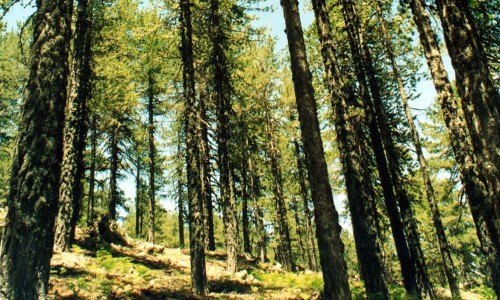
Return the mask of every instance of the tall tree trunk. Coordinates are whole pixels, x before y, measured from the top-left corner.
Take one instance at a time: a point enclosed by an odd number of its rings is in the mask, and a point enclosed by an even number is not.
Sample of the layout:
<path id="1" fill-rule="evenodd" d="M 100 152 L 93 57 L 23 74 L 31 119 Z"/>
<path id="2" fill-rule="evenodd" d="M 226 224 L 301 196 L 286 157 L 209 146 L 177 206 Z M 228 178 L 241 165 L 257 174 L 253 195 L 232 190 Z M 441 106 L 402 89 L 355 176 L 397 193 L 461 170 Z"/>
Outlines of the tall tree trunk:
<path id="1" fill-rule="evenodd" d="M 309 195 L 306 180 L 305 168 L 306 168 L 299 141 L 294 139 L 294 143 L 296 154 L 297 166 L 299 179 L 300 191 L 303 203 L 304 211 L 306 237 L 307 249 L 307 259 L 309 268 L 313 271 L 318 271 L 316 253 L 315 243 L 314 239 L 312 226 L 311 222 L 312 216 L 309 206 Z"/>
<path id="2" fill-rule="evenodd" d="M 344 246 L 340 237 L 341 229 L 338 214 L 333 203 L 333 196 L 329 180 L 327 167 L 317 114 L 317 110 L 312 83 L 312 78 L 307 59 L 297 0 L 281 0 L 284 13 L 288 43 L 290 53 L 292 74 L 304 148 L 312 194 L 316 225 L 316 231 L 324 282 L 324 293 L 325 299 L 351 299 L 347 275 L 347 267 L 343 256 L 344 252 Z"/>
<path id="3" fill-rule="evenodd" d="M 74 239 L 76 225 L 79 218 L 82 204 L 83 190 L 82 180 L 85 170 L 85 164 L 83 154 L 86 145 L 85 140 L 87 133 L 87 102 L 90 97 L 90 60 L 91 50 L 90 21 L 91 6 L 88 0 L 80 0 L 78 3 L 77 12 L 76 37 L 74 41 L 75 55 L 72 76 L 74 84 L 70 84 L 69 98 L 66 107 L 66 118 L 64 132 L 64 146 L 60 188 L 60 204 L 55 228 L 54 250 L 61 251 L 69 250 Z"/>
<path id="4" fill-rule="evenodd" d="M 202 137 L 201 142 L 203 186 L 204 202 L 204 211 L 206 212 L 205 225 L 207 233 L 207 249 L 214 252 L 216 248 L 215 239 L 213 215 L 212 191 L 211 176 L 210 151 L 209 141 L 208 126 L 207 112 L 206 97 L 205 93 L 200 93 L 200 100 Z"/>
<path id="5" fill-rule="evenodd" d="M 373 101 L 369 101 L 368 105 L 372 105 L 375 116 L 376 123 L 380 130 L 383 146 L 386 152 L 389 170 L 397 198 L 410 252 L 410 256 L 415 266 L 417 283 L 421 294 L 427 297 L 435 298 L 433 287 L 428 274 L 424 256 L 420 243 L 420 235 L 418 231 L 417 224 L 412 211 L 410 198 L 406 190 L 403 178 L 401 172 L 400 155 L 395 147 L 391 129 L 387 117 L 380 93 L 380 89 L 370 51 L 364 39 L 361 26 L 357 16 L 355 5 L 352 0 L 348 0 L 352 14 L 353 20 L 357 28 L 357 33 L 362 55 L 362 61 L 366 71 L 366 77 Z"/>
<path id="6" fill-rule="evenodd" d="M 155 243 L 155 207 L 156 203 L 155 199 L 156 187 L 155 182 L 156 162 L 155 157 L 156 159 L 155 139 L 154 134 L 155 130 L 154 117 L 154 109 L 155 111 L 154 102 L 154 86 L 155 82 L 153 77 L 154 75 L 152 69 L 148 73 L 148 87 L 147 91 L 148 103 L 148 134 L 149 156 L 149 179 L 148 224 L 148 230 L 147 241 L 151 243 Z"/>
<path id="7" fill-rule="evenodd" d="M 298 202 L 294 200 L 290 202 L 290 208 L 293 213 L 293 216 L 295 224 L 295 232 L 297 237 L 297 241 L 299 250 L 299 254 L 303 262 L 308 262 L 307 257 L 309 253 L 307 248 L 304 246 L 303 235 L 304 237 L 304 232 L 300 216 L 299 217 L 299 213 Z"/>
<path id="8" fill-rule="evenodd" d="M 275 206 L 276 220 L 275 224 L 278 237 L 278 252 L 280 255 L 279 261 L 282 263 L 283 267 L 286 271 L 292 271 L 295 266 L 291 245 L 290 233 L 288 225 L 287 210 L 283 192 L 283 185 L 282 174 L 279 162 L 279 150 L 276 148 L 275 143 L 274 131 L 270 114 L 270 109 L 266 101 L 266 132 L 268 143 L 267 150 L 271 168 L 271 172 L 273 179 L 274 204 Z"/>
<path id="9" fill-rule="evenodd" d="M 190 0 L 180 0 L 181 13 L 180 18 L 182 43 L 181 50 L 183 65 L 183 77 L 184 87 L 185 109 L 186 151 L 188 194 L 189 218 L 189 228 L 191 273 L 192 289 L 195 294 L 203 296 L 207 293 L 207 282 L 205 260 L 205 253 L 203 219 L 203 209 L 202 178 L 199 172 L 201 165 L 201 155 L 199 147 L 200 130 L 199 129 L 200 116 L 199 114 L 200 106 L 195 97 L 195 82 L 193 60 L 192 27 L 191 18 L 191 5 Z"/>
<path id="10" fill-rule="evenodd" d="M 141 177 L 141 157 L 139 151 L 139 144 L 137 141 L 136 148 L 137 157 L 136 166 L 136 188 L 135 211 L 135 233 L 136 237 L 140 237 L 142 234 L 141 222 L 142 216 L 142 205 L 141 194 L 142 190 Z"/>
<path id="11" fill-rule="evenodd" d="M 402 102 L 403 107 L 408 121 L 409 127 L 419 163 L 427 199 L 429 203 L 433 217 L 434 225 L 440 247 L 440 252 L 443 262 L 443 264 L 450 288 L 452 294 L 454 298 L 460 298 L 460 293 L 456 276 L 456 272 L 451 255 L 450 248 L 446 236 L 444 226 L 442 222 L 439 209 L 436 202 L 434 189 L 431 181 L 430 174 L 420 141 L 420 138 L 409 106 L 409 102 L 399 70 L 396 62 L 396 58 L 392 48 L 391 38 L 387 30 L 380 3 L 380 0 L 376 0 L 375 5 L 380 22 L 386 51 L 391 63 L 394 78 L 397 83 Z"/>
<path id="12" fill-rule="evenodd" d="M 96 179 L 95 179 L 97 159 L 97 123 L 96 116 L 92 115 L 90 124 L 91 130 L 91 141 L 90 166 L 89 183 L 87 215 L 87 226 L 92 226 L 94 222 L 95 218 L 95 183 Z"/>
<path id="13" fill-rule="evenodd" d="M 112 128 L 111 137 L 111 142 L 110 149 L 111 153 L 110 176 L 110 196 L 108 206 L 108 216 L 112 221 L 116 221 L 116 207 L 119 201 L 118 186 L 117 187 L 118 169 L 119 162 L 118 135 L 118 125 L 114 125 Z"/>
<path id="14" fill-rule="evenodd" d="M 248 183 L 248 165 L 247 167 L 248 159 L 244 158 L 241 169 L 242 183 L 242 222 L 243 242 L 243 246 L 244 252 L 251 255 L 252 251 L 250 241 L 249 212 L 248 203 L 250 196 L 250 192 L 249 194 L 250 187 Z M 245 139 L 246 148 L 242 151 L 247 151 L 248 147 L 248 139 Z"/>
<path id="15" fill-rule="evenodd" d="M 68 51 L 70 47 L 72 6 L 70 1 L 49 0 L 36 2 L 37 10 L 33 17 L 33 31 L 29 72 L 24 101 L 22 107 L 16 149 L 12 164 L 9 193 L 7 199 L 8 210 L 0 253 L 0 299 L 46 299 L 54 235 L 54 224 L 57 211 L 61 164 L 63 149 L 64 111 L 67 99 Z"/>
<path id="16" fill-rule="evenodd" d="M 248 169 L 250 176 L 250 187 L 252 190 L 252 196 L 254 203 L 254 217 L 255 221 L 256 231 L 258 235 L 257 247 L 258 251 L 258 255 L 261 263 L 265 263 L 267 260 L 267 236 L 264 224 L 264 213 L 262 208 L 260 205 L 258 200 L 261 195 L 261 190 L 259 178 L 255 173 L 254 167 L 252 161 L 252 159 L 248 156 Z"/>
<path id="17" fill-rule="evenodd" d="M 182 162 L 183 158 L 183 154 L 181 144 L 181 135 L 179 131 L 178 138 L 178 145 L 177 154 L 178 158 L 177 165 L 177 182 L 178 204 L 177 202 L 178 210 L 178 220 L 179 242 L 179 246 L 181 249 L 185 248 L 184 229 L 184 193 L 183 189 L 184 185 L 183 164 Z"/>
<path id="18" fill-rule="evenodd" d="M 362 140 L 361 128 L 363 121 L 353 112 L 357 102 L 353 90 L 349 87 L 346 79 L 340 77 L 339 67 L 336 60 L 329 19 L 325 1 L 316 1 L 312 2 L 316 17 L 316 23 L 320 39 L 322 56 L 326 71 L 326 77 L 333 107 L 337 134 L 347 192 L 353 227 L 357 253 L 360 264 L 362 277 L 365 283 L 368 298 L 375 297 L 388 300 L 389 296 L 384 275 L 381 250 L 377 235 L 374 212 L 375 200 L 370 192 L 373 188 L 368 165 L 361 150 Z"/>
<path id="19" fill-rule="evenodd" d="M 457 91 L 462 100 L 462 105 L 466 122 L 471 138 L 474 153 L 477 159 L 478 172 L 488 196 L 483 204 L 483 216 L 486 229 L 486 235 L 490 247 L 486 249 L 487 259 L 490 266 L 493 287 L 498 297 L 500 297 L 500 150 L 500 97 L 498 87 L 494 83 L 488 67 L 488 61 L 472 17 L 468 1 L 464 0 L 437 0 L 438 13 L 442 24 L 446 43 L 456 75 Z"/>
<path id="20" fill-rule="evenodd" d="M 498 247 L 494 246 L 495 235 L 490 226 L 495 215 L 487 206 L 489 196 L 483 183 L 479 177 L 479 172 L 473 155 L 469 136 L 465 129 L 466 125 L 453 93 L 434 33 L 432 29 L 429 17 L 421 0 L 411 0 L 410 5 L 420 37 L 420 41 L 424 49 L 427 61 L 433 80 L 434 85 L 438 93 L 438 100 L 441 106 L 444 120 L 449 132 L 451 145 L 460 171 L 461 180 L 468 199 L 472 215 L 476 226 L 476 230 L 481 246 L 482 251 L 488 259 L 492 274 L 492 283 L 500 282 L 499 276 L 500 272 L 499 255 Z M 498 296 L 500 287 L 496 285 L 495 290 Z M 496 237 L 498 245 L 498 230 Z M 468 106 L 464 104 L 466 111 Z M 498 211 L 496 215 L 498 221 Z"/>
<path id="21" fill-rule="evenodd" d="M 366 122 L 369 128 L 371 142 L 383 191 L 385 204 L 391 227 L 396 249 L 402 272 L 404 285 L 407 293 L 416 297 L 420 297 L 419 288 L 417 284 L 416 273 L 416 267 L 410 254 L 410 250 L 403 229 L 403 225 L 398 207 L 397 200 L 384 148 L 380 131 L 377 123 L 367 82 L 363 62 L 363 58 L 357 32 L 359 28 L 351 2 L 347 1 L 343 1 L 343 13 L 346 23 L 349 41 L 357 79 L 360 86 L 360 91 L 364 104 L 366 118 Z"/>
<path id="22" fill-rule="evenodd" d="M 217 137 L 219 156 L 220 190 L 227 251 L 227 270 L 232 273 L 235 273 L 237 268 L 238 237 L 235 199 L 234 190 L 232 189 L 233 177 L 229 152 L 229 142 L 231 138 L 230 125 L 230 115 L 232 110 L 230 97 L 231 87 L 230 77 L 225 47 L 227 44 L 227 37 L 223 27 L 222 13 L 220 9 L 220 0 L 211 0 L 210 4 L 212 28 L 213 35 L 212 40 L 213 44 L 212 63 L 214 68 L 213 81 L 217 104 Z"/>

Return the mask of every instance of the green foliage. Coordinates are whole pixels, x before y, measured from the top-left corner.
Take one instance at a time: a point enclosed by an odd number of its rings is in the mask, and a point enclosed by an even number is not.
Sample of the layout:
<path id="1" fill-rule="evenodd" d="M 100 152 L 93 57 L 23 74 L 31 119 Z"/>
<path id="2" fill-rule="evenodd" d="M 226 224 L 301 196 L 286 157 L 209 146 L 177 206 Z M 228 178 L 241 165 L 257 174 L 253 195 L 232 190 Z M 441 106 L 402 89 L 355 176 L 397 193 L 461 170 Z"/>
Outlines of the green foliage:
<path id="1" fill-rule="evenodd" d="M 263 286 L 270 288 L 283 289 L 293 291 L 299 290 L 303 293 L 309 294 L 322 292 L 323 286 L 323 281 L 322 277 L 320 273 L 308 272 L 302 272 L 294 273 L 288 272 L 284 273 L 270 272 L 264 272 L 260 270 L 258 271 L 253 271 L 251 274 L 257 279 L 262 282 Z"/>

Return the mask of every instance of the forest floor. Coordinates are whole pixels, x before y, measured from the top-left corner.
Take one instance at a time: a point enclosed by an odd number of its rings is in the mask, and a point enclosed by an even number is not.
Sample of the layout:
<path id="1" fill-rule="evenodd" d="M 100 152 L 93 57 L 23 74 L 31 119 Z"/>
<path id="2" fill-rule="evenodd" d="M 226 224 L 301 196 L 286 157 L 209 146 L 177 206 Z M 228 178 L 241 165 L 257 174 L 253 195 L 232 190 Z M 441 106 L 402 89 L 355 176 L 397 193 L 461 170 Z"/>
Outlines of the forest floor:
<path id="1" fill-rule="evenodd" d="M 49 299 L 199 299 L 190 292 L 190 263 L 188 250 L 172 249 L 128 238 L 124 238 L 128 246 L 99 242 L 99 239 L 85 231 L 78 230 L 76 243 L 71 252 L 55 253 L 51 262 L 51 269 Z M 269 264 L 259 264 L 253 260 L 244 257 L 240 258 L 239 271 L 233 276 L 225 271 L 225 254 L 220 252 L 207 252 L 207 272 L 210 293 L 205 299 L 321 299 L 322 283 L 321 273 L 310 272 L 286 273 L 277 266 Z M 361 282 L 353 279 L 353 299 L 365 299 Z M 403 289 L 391 289 L 392 299 L 405 299 Z M 464 300 L 482 299 L 479 295 L 468 292 L 462 293 Z M 443 290 L 441 299 L 449 299 Z"/>

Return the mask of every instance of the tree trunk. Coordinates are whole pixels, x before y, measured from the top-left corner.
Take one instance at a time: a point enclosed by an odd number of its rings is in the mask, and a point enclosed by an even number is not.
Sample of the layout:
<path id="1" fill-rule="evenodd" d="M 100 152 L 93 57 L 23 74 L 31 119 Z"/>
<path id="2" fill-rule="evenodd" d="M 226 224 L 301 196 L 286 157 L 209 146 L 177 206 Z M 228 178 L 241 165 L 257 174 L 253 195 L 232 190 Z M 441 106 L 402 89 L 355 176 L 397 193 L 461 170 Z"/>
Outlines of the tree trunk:
<path id="1" fill-rule="evenodd" d="M 112 128 L 110 149 L 111 153 L 110 176 L 110 196 L 108 206 L 108 215 L 111 221 L 116 221 L 116 207 L 118 203 L 119 199 L 118 188 L 117 184 L 118 170 L 119 158 L 118 151 L 119 153 L 118 144 L 118 126 L 115 124 Z"/>
<path id="2" fill-rule="evenodd" d="M 444 120 L 449 132 L 451 145 L 460 171 L 461 180 L 468 199 L 472 215 L 476 226 L 476 230 L 481 246 L 482 251 L 488 259 L 490 267 L 492 270 L 492 282 L 496 283 L 500 282 L 498 277 L 500 273 L 499 254 L 498 247 L 495 248 L 494 244 L 495 234 L 488 225 L 495 216 L 487 207 L 488 199 L 488 193 L 480 179 L 478 169 L 472 152 L 472 148 L 468 134 L 465 129 L 466 125 L 464 121 L 455 98 L 443 63 L 438 45 L 422 0 L 411 0 L 410 5 L 417 28 L 419 32 L 421 43 L 424 49 L 428 65 L 433 79 L 434 85 L 438 93 L 438 100 L 441 106 Z M 495 289 L 498 296 L 500 287 L 496 286 Z M 498 233 L 496 236 L 498 242 Z M 464 104 L 464 108 L 468 107 Z M 498 211 L 496 215 L 498 219 Z"/>
<path id="3" fill-rule="evenodd" d="M 207 282 L 205 260 L 204 229 L 203 226 L 203 208 L 202 179 L 199 171 L 201 167 L 201 155 L 199 147 L 200 130 L 199 129 L 200 106 L 195 97 L 195 85 L 193 59 L 192 31 L 191 14 L 191 5 L 190 0 L 180 0 L 181 14 L 180 18 L 182 43 L 181 50 L 183 65 L 183 77 L 184 87 L 185 109 L 186 152 L 189 216 L 189 228 L 191 273 L 192 289 L 195 294 L 203 296 L 207 293 Z"/>
<path id="4" fill-rule="evenodd" d="M 485 250 L 488 262 L 490 266 L 493 287 L 498 297 L 500 297 L 500 150 L 500 98 L 498 87 L 493 82 L 488 66 L 488 61 L 472 17 L 468 1 L 462 0 L 436 0 L 437 5 L 447 47 L 456 75 L 457 91 L 462 100 L 462 105 L 466 122 L 471 138 L 474 154 L 477 159 L 478 172 L 488 196 L 482 206 L 484 222 L 487 229 L 485 238 L 489 239 L 488 246 Z"/>
<path id="5" fill-rule="evenodd" d="M 24 102 L 22 106 L 16 149 L 13 159 L 9 193 L 7 200 L 8 210 L 0 253 L 0 298 L 25 300 L 46 299 L 54 235 L 54 224 L 57 211 L 61 165 L 63 150 L 64 111 L 67 99 L 68 51 L 70 47 L 72 6 L 70 1 L 49 0 L 37 2 L 37 10 L 33 17 L 33 33 L 30 55 L 29 76 L 26 87 Z"/>
<path id="6" fill-rule="evenodd" d="M 412 211 L 410 198 L 406 190 L 403 178 L 401 173 L 400 156 L 399 152 L 395 148 L 394 141 L 380 93 L 380 89 L 373 63 L 371 54 L 366 42 L 365 42 L 360 24 L 357 20 L 357 15 L 355 7 L 352 1 L 348 1 L 353 5 L 351 6 L 355 23 L 358 28 L 357 32 L 363 60 L 362 61 L 366 71 L 366 76 L 372 98 L 368 105 L 373 105 L 372 109 L 375 113 L 375 119 L 380 130 L 383 145 L 386 152 L 389 170 L 400 209 L 403 224 L 407 237 L 408 245 L 410 252 L 410 256 L 415 266 L 417 283 L 420 290 L 420 294 L 433 299 L 436 297 L 428 274 L 424 256 L 420 243 L 420 235 L 418 231 L 417 224 Z"/>
<path id="7" fill-rule="evenodd" d="M 156 203 L 155 198 L 156 189 L 155 182 L 156 162 L 155 157 L 156 159 L 155 139 L 154 134 L 155 130 L 154 117 L 154 80 L 152 70 L 149 70 L 148 75 L 148 85 L 147 94 L 148 100 L 148 134 L 149 156 L 149 180 L 148 223 L 148 228 L 147 241 L 154 244 L 155 242 L 155 207 Z"/>
<path id="8" fill-rule="evenodd" d="M 301 221 L 299 214 L 298 203 L 297 201 L 290 201 L 290 208 L 293 213 L 293 217 L 295 222 L 295 232 L 297 237 L 297 241 L 299 250 L 299 255 L 300 255 L 303 262 L 308 262 L 307 257 L 308 253 L 308 249 L 305 248 L 303 239 L 304 233 L 302 226 Z"/>
<path id="9" fill-rule="evenodd" d="M 74 43 L 75 53 L 73 71 L 71 76 L 74 80 L 74 84 L 70 84 L 69 98 L 66 107 L 66 117 L 64 133 L 64 145 L 60 188 L 60 201 L 58 215 L 56 219 L 54 249 L 58 251 L 65 251 L 69 250 L 74 240 L 75 229 L 80 215 L 83 195 L 83 186 L 81 181 L 84 176 L 85 164 L 83 155 L 87 130 L 87 102 L 90 97 L 90 58 L 91 52 L 90 19 L 91 7 L 88 0 L 82 0 L 78 2 L 77 13 L 76 36 Z"/>
<path id="10" fill-rule="evenodd" d="M 252 195 L 254 203 L 254 215 L 256 230 L 258 237 L 257 246 L 258 250 L 258 254 L 261 263 L 265 263 L 267 260 L 267 236 L 264 224 L 264 214 L 258 200 L 261 195 L 261 190 L 259 178 L 255 173 L 254 167 L 251 159 L 249 156 L 248 161 L 248 169 L 250 176 L 250 187 L 252 190 Z"/>
<path id="11" fill-rule="evenodd" d="M 456 276 L 456 272 L 451 255 L 450 248 L 446 236 L 444 226 L 442 222 L 439 209 L 436 202 L 434 189 L 431 181 L 430 174 L 420 141 L 420 138 L 409 105 L 408 97 L 404 88 L 403 81 L 396 63 L 396 58 L 392 49 L 392 45 L 382 12 L 379 0 L 376 0 L 375 4 L 378 16 L 381 23 L 381 27 L 387 54 L 391 62 L 394 78 L 397 83 L 403 106 L 408 122 L 412 138 L 415 148 L 425 188 L 426 196 L 432 212 L 434 225 L 440 247 L 440 252 L 443 262 L 443 264 L 450 288 L 452 294 L 454 298 L 460 298 L 460 292 Z"/>
<path id="12" fill-rule="evenodd" d="M 233 177 L 231 166 L 228 141 L 229 142 L 231 138 L 230 125 L 230 115 L 232 110 L 230 98 L 231 86 L 227 57 L 224 49 L 227 44 L 227 37 L 222 26 L 222 14 L 219 0 L 211 0 L 210 4 L 212 28 L 213 35 L 212 39 L 213 45 L 212 62 L 214 69 L 213 79 L 215 96 L 217 103 L 217 138 L 219 155 L 220 191 L 227 251 L 227 270 L 235 274 L 237 267 L 238 235 L 235 200 L 234 190 L 232 189 Z"/>
<path id="13" fill-rule="evenodd" d="M 181 135 L 179 132 L 178 145 L 178 150 L 177 156 L 178 154 L 177 169 L 177 175 L 178 183 L 177 181 L 178 197 L 178 220 L 179 242 L 179 246 L 181 249 L 185 248 L 184 229 L 184 193 L 183 189 L 184 185 L 183 178 L 184 178 L 183 171 L 183 162 L 182 164 L 183 157 L 181 143 Z"/>
<path id="14" fill-rule="evenodd" d="M 385 204 L 390 223 L 398 257 L 400 264 L 403 277 L 403 282 L 407 293 L 416 297 L 420 296 L 419 290 L 416 279 L 416 269 L 410 254 L 402 223 L 395 193 L 381 136 L 375 117 L 375 113 L 372 105 L 366 78 L 361 51 L 357 34 L 359 26 L 356 26 L 357 21 L 350 2 L 344 0 L 343 12 L 347 28 L 348 36 L 357 78 L 359 85 L 361 96 L 364 102 L 366 122 L 369 128 L 371 142 L 374 153 L 383 192 Z"/>
<path id="15" fill-rule="evenodd" d="M 300 145 L 298 140 L 294 140 L 294 142 L 296 153 L 297 166 L 299 179 L 300 191 L 303 203 L 304 211 L 306 237 L 307 249 L 307 259 L 309 268 L 313 271 L 318 271 L 316 253 L 315 243 L 314 239 L 312 226 L 311 222 L 312 216 L 309 206 L 309 195 L 306 182 L 305 168 L 306 168 L 303 156 L 302 155 L 302 148 Z"/>
<path id="16" fill-rule="evenodd" d="M 250 188 L 248 184 L 248 168 L 247 164 L 248 160 L 244 158 L 243 161 L 241 170 L 242 176 L 242 216 L 243 246 L 244 252 L 251 255 L 252 251 L 250 243 L 250 229 L 249 220 L 248 203 L 250 196 L 249 192 Z M 248 139 L 245 139 L 246 148 L 242 151 L 248 151 Z"/>
<path id="17" fill-rule="evenodd" d="M 282 0 L 280 4 L 283 8 L 286 26 L 286 30 L 291 61 L 291 66 L 302 137 L 312 195 L 316 225 L 316 231 L 324 282 L 324 293 L 325 299 L 351 299 L 347 275 L 347 267 L 344 258 L 344 246 L 340 237 L 341 229 L 338 214 L 333 203 L 333 197 L 328 174 L 319 124 L 312 80 L 307 59 L 297 0 Z"/>
<path id="18" fill-rule="evenodd" d="M 362 277 L 364 281 L 368 298 L 374 297 L 382 299 L 388 299 L 389 295 L 384 275 L 381 250 L 377 235 L 374 212 L 375 200 L 370 192 L 373 188 L 369 168 L 362 151 L 361 145 L 364 145 L 361 131 L 362 119 L 353 112 L 357 102 L 353 91 L 348 85 L 347 81 L 340 77 L 339 67 L 336 61 L 329 19 L 327 13 L 325 1 L 317 1 L 313 3 L 323 59 L 326 71 L 326 77 L 333 107 L 338 140 L 349 203 L 357 253 L 360 264 Z"/>
<path id="19" fill-rule="evenodd" d="M 88 199 L 87 222 L 87 226 L 92 226 L 94 222 L 95 218 L 95 181 L 97 153 L 97 123 L 96 116 L 92 114 L 91 121 L 91 144 L 90 165 L 89 186 Z"/>
<path id="20" fill-rule="evenodd" d="M 206 99 L 206 95 L 200 92 L 201 125 L 202 131 L 201 147 L 203 170 L 202 174 L 203 178 L 204 210 L 206 212 L 205 225 L 207 233 L 207 249 L 214 252 L 216 248 L 215 239 L 213 215 L 212 191 L 211 178 L 210 149 L 209 143 L 208 126 Z"/>
<path id="21" fill-rule="evenodd" d="M 268 147 L 267 151 L 271 167 L 271 172 L 273 179 L 272 185 L 273 183 L 274 200 L 276 219 L 275 225 L 278 238 L 278 247 L 280 255 L 279 261 L 282 263 L 284 270 L 291 271 L 295 268 L 295 264 L 291 246 L 290 231 L 289 231 L 286 205 L 283 193 L 283 183 L 281 169 L 279 163 L 279 150 L 276 148 L 272 122 L 270 115 L 270 109 L 266 101 L 266 132 L 268 143 Z"/>
<path id="22" fill-rule="evenodd" d="M 135 209 L 136 213 L 135 218 L 135 234 L 137 238 L 141 236 L 142 234 L 142 228 L 141 224 L 142 214 L 142 205 L 141 194 L 142 190 L 141 177 L 141 157 L 139 151 L 139 143 L 137 143 L 136 146 L 137 159 L 136 166 L 136 190 Z"/>

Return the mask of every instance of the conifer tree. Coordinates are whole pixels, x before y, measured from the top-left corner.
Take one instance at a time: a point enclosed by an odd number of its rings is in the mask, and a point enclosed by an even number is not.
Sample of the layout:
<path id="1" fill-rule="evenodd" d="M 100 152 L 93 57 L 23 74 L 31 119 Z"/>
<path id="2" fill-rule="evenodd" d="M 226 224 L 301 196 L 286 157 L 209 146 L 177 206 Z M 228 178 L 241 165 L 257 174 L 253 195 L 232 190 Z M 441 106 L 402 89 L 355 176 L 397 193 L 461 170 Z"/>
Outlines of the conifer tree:
<path id="1" fill-rule="evenodd" d="M 59 188 L 63 143 L 64 111 L 67 99 L 67 90 L 69 70 L 68 63 L 68 50 L 70 45 L 72 5 L 70 1 L 58 0 L 37 2 L 37 10 L 33 18 L 33 29 L 27 90 L 21 110 L 21 119 L 19 125 L 19 134 L 13 161 L 7 206 L 9 207 L 0 252 L 0 297 L 6 299 L 45 299 L 47 291 L 54 236 L 54 225 L 59 197 Z"/>
<path id="2" fill-rule="evenodd" d="M 283 7 L 294 85 L 302 137 L 311 187 L 316 225 L 316 231 L 324 282 L 324 293 L 325 299 L 351 299 L 347 275 L 347 267 L 343 256 L 344 246 L 340 238 L 341 229 L 339 224 L 338 215 L 333 203 L 333 197 L 328 177 L 328 172 L 324 154 L 323 146 L 317 114 L 317 110 L 311 76 L 307 59 L 297 0 L 281 0 L 281 6 Z"/>

